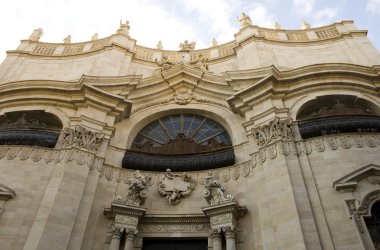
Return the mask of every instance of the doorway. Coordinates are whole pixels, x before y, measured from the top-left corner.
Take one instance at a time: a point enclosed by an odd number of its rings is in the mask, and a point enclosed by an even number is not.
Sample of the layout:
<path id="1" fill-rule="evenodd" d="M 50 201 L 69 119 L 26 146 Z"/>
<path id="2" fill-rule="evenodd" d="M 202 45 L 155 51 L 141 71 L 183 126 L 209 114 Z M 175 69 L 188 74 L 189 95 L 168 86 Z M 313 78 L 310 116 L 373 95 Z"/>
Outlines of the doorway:
<path id="1" fill-rule="evenodd" d="M 208 248 L 208 242 L 207 238 L 205 239 L 156 239 L 145 238 L 143 241 L 142 250 L 207 250 Z"/>

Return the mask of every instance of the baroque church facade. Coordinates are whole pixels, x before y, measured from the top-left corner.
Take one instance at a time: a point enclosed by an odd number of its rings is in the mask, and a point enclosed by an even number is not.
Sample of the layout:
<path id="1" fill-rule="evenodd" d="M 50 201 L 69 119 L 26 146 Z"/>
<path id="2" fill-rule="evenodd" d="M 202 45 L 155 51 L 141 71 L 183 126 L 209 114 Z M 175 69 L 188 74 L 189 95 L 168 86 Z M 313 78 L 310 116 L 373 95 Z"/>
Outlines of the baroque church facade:
<path id="1" fill-rule="evenodd" d="M 380 150 L 380 54 L 367 38 L 366 30 L 358 30 L 351 20 L 312 29 L 306 22 L 300 30 L 267 29 L 252 24 L 249 17 L 243 14 L 240 19 L 241 27 L 231 42 L 219 45 L 214 40 L 211 48 L 196 50 L 194 42 L 184 41 L 178 51 L 164 50 L 160 42 L 155 49 L 141 46 L 129 35 L 129 22 L 122 23 L 114 35 L 99 39 L 96 34 L 88 42 L 72 43 L 70 35 L 61 43 L 39 42 L 43 29 L 37 29 L 14 50 L 10 50 L 0 66 L 0 249 L 100 249 L 104 250 L 197 249 L 222 250 L 299 249 L 380 249 Z"/>

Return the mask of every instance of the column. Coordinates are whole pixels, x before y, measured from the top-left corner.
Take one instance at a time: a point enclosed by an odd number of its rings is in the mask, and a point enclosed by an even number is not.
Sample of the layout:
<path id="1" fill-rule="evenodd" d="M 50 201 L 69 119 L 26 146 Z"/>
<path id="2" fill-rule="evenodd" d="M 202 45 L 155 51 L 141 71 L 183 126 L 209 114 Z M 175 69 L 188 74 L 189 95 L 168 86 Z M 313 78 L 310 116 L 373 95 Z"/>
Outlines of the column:
<path id="1" fill-rule="evenodd" d="M 216 229 L 211 231 L 211 235 L 213 243 L 213 250 L 222 250 L 222 238 L 221 231 L 220 229 Z"/>
<path id="2" fill-rule="evenodd" d="M 124 250 L 133 250 L 134 246 L 135 236 L 135 232 L 131 230 L 127 230 L 126 233 L 125 243 Z"/>
<path id="3" fill-rule="evenodd" d="M 226 228 L 223 229 L 223 230 L 225 234 L 226 242 L 226 250 L 236 250 L 235 233 L 235 232 L 234 228 L 228 227 Z"/>
<path id="4" fill-rule="evenodd" d="M 119 228 L 115 228 L 113 231 L 112 236 L 110 247 L 109 249 L 112 250 L 119 250 L 120 245 L 121 233 L 120 229 Z"/>

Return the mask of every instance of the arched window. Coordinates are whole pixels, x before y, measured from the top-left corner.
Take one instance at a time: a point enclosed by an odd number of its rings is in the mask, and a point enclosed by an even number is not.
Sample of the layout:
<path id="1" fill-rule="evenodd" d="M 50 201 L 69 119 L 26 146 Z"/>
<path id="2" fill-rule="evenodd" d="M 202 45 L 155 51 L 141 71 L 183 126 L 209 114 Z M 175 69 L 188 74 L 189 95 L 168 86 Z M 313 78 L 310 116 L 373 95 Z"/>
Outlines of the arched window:
<path id="1" fill-rule="evenodd" d="M 368 101 L 355 96 L 345 95 L 329 95 L 318 97 L 304 104 L 297 113 L 297 119 L 300 133 L 303 139 L 330 134 L 354 132 L 380 132 L 380 116 L 379 107 Z"/>
<path id="2" fill-rule="evenodd" d="M 19 111 L 6 113 L 5 115 L 0 116 L 0 145 L 27 145 L 32 146 L 47 147 L 51 148 L 55 147 L 60 132 L 63 126 L 59 118 L 52 114 L 39 110 L 32 111 Z"/>
<path id="3" fill-rule="evenodd" d="M 163 117 L 150 123 L 141 130 L 135 138 L 130 149 L 126 153 L 123 160 L 123 167 L 126 168 L 150 170 L 160 171 L 169 168 L 175 171 L 182 171 L 208 169 L 226 166 L 234 164 L 235 159 L 230 138 L 226 130 L 220 124 L 215 121 L 203 116 L 192 114 L 176 114 Z"/>
<path id="4" fill-rule="evenodd" d="M 371 214 L 372 216 L 368 218 L 365 218 L 365 222 L 366 224 L 373 243 L 376 250 L 380 250 L 380 201 L 377 201 L 376 203 L 372 205 L 371 212 Z"/>

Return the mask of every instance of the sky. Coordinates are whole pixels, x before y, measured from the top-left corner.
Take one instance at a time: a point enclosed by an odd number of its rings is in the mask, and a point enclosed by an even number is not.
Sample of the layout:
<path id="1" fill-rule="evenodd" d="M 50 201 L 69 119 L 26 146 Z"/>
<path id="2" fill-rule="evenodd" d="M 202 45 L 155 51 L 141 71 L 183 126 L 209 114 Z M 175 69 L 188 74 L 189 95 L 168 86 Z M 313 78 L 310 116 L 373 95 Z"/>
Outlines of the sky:
<path id="1" fill-rule="evenodd" d="M 219 44 L 225 43 L 233 40 L 240 27 L 237 18 L 243 11 L 251 17 L 253 24 L 265 27 L 272 28 L 275 21 L 281 24 L 282 29 L 299 29 L 301 21 L 307 21 L 313 28 L 345 20 L 354 20 L 357 28 L 369 31 L 368 37 L 380 51 L 380 0 L 259 0 L 255 1 L 241 0 L 141 0 L 16 0 L 6 1 L 0 1 L 0 29 L 2 34 L 0 38 L 0 62 L 6 57 L 5 51 L 16 49 L 21 39 L 27 39 L 34 29 L 41 27 L 45 33 L 39 41 L 57 43 L 62 42 L 63 38 L 70 34 L 73 42 L 81 42 L 90 40 L 91 36 L 97 32 L 100 38 L 109 36 L 115 33 L 121 20 L 129 20 L 130 26 L 130 36 L 135 39 L 139 45 L 155 48 L 158 41 L 162 40 L 164 49 L 177 50 L 180 43 L 185 40 L 196 41 L 196 49 L 210 47 L 212 38 L 216 38 Z"/>

